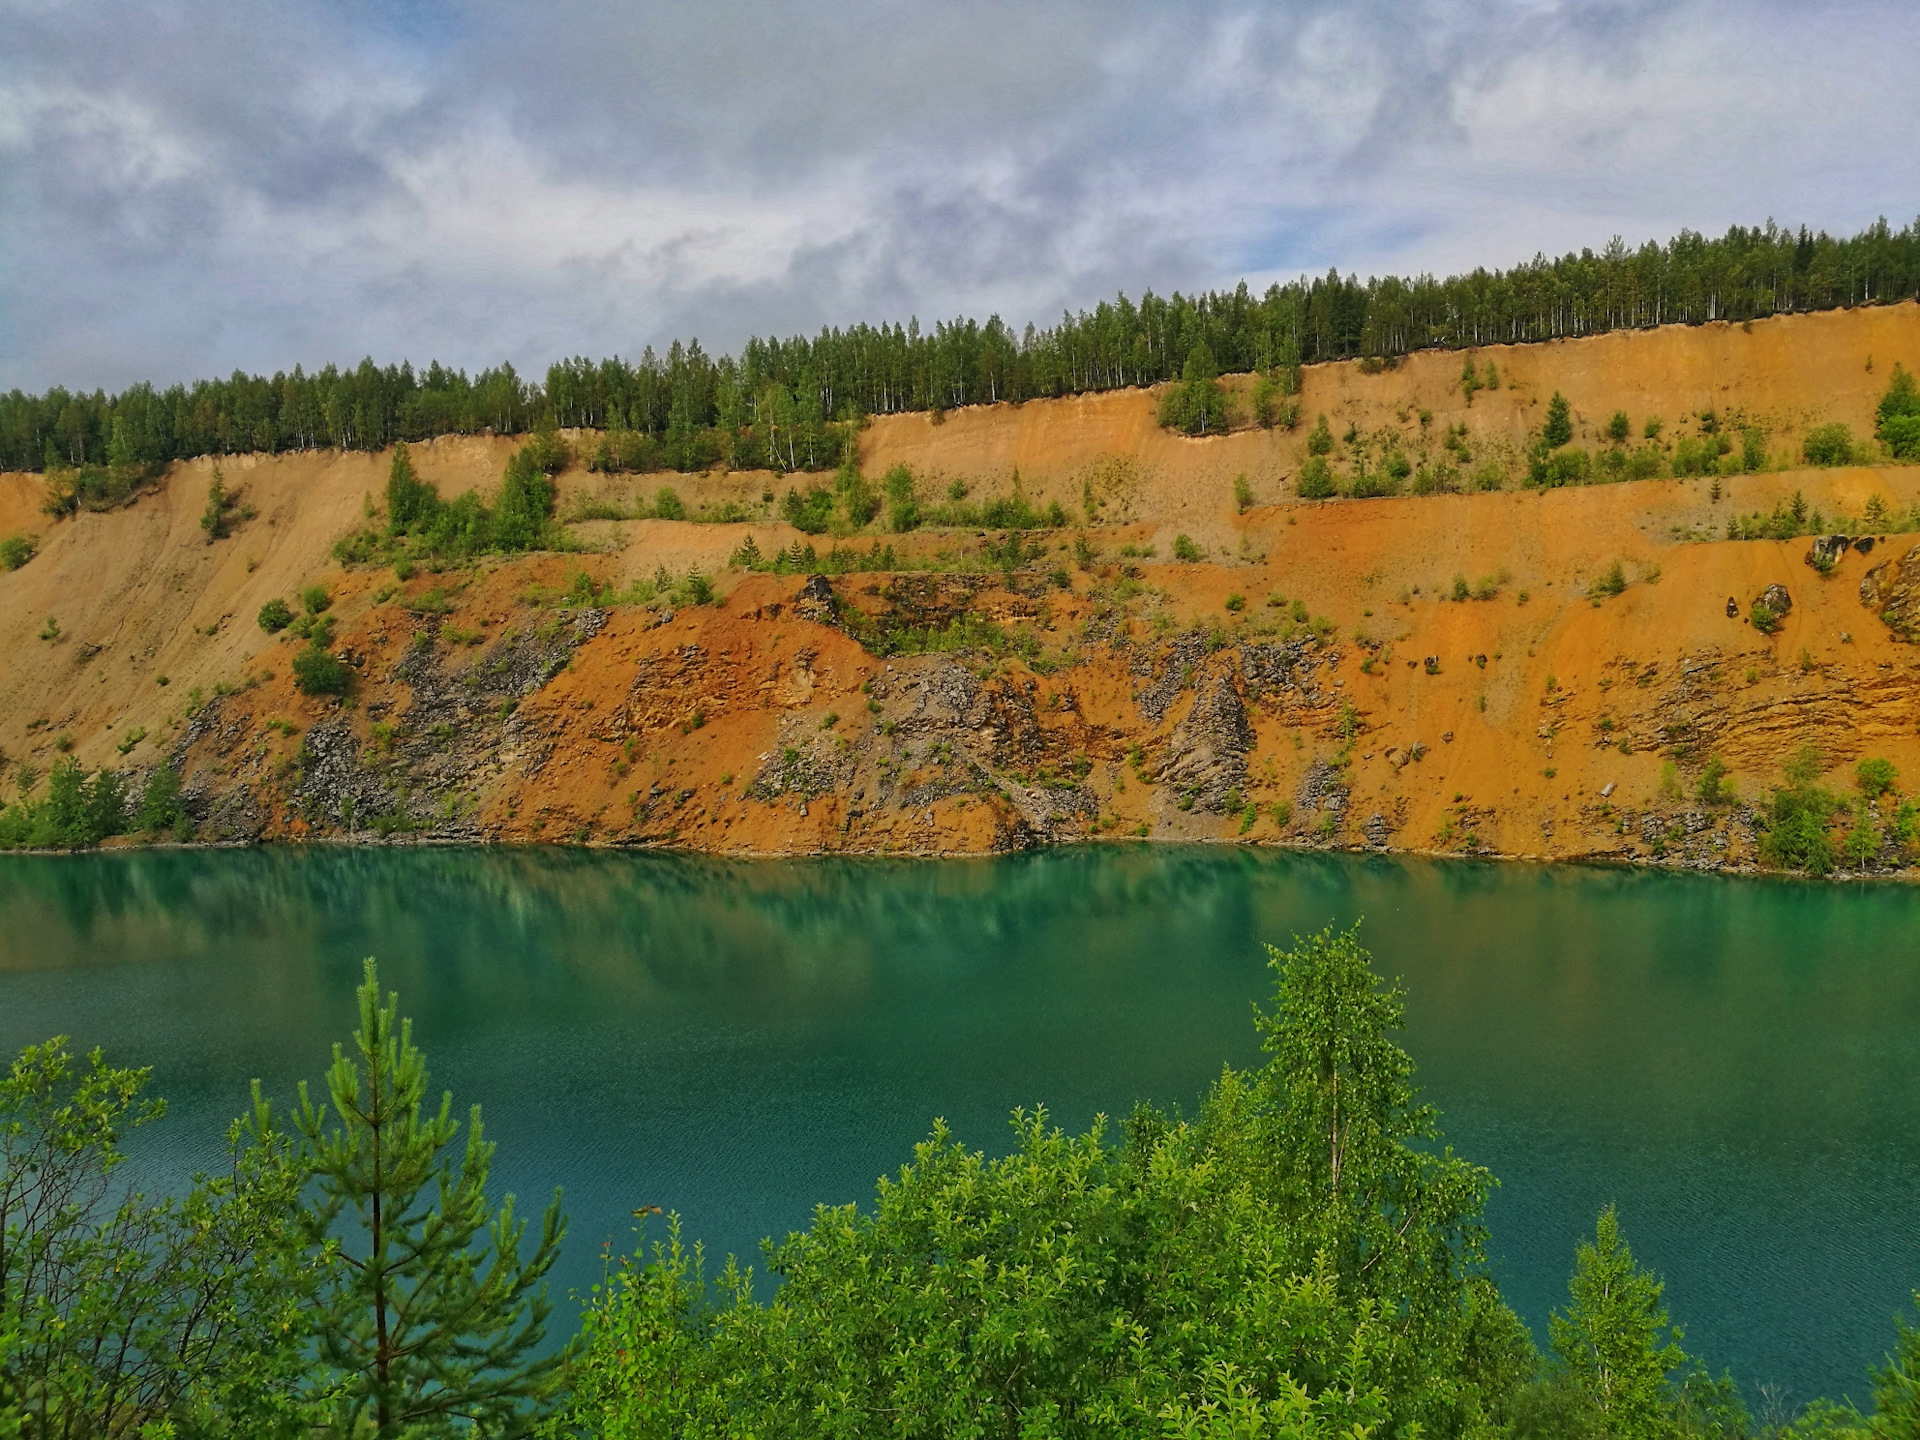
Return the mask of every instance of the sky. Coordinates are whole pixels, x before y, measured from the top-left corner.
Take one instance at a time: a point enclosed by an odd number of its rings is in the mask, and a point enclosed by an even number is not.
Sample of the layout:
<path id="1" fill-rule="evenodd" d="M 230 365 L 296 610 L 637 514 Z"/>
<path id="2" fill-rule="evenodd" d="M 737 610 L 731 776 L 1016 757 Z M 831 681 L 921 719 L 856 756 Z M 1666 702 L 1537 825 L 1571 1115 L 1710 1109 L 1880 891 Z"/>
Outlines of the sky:
<path id="1" fill-rule="evenodd" d="M 1258 4 L 1115 0 L 714 0 L 668 6 L 639 0 L 144 0 L 0 0 L 0 388 L 107 387 L 372 358 L 542 371 L 556 357 L 625 355 L 696 335 L 710 352 L 822 325 L 998 314 L 1017 327 L 1123 292 L 1189 290 L 1326 272 L 1441 273 L 1573 249 L 1774 220 L 1842 232 L 1920 214 L 1920 6 L 1909 0 L 1713 3 L 1702 0 L 1367 0 Z"/>

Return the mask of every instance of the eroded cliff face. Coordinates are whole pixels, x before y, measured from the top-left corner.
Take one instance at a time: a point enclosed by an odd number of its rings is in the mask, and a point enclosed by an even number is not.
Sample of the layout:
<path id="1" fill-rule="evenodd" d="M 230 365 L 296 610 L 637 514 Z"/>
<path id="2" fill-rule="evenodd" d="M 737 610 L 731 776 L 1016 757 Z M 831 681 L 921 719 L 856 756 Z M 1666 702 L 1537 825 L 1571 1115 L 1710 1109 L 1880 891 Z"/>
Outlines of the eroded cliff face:
<path id="1" fill-rule="evenodd" d="M 0 581 L 0 737 L 12 799 L 19 760 L 41 774 L 62 753 L 139 778 L 161 760 L 180 766 L 202 835 L 237 840 L 541 841 L 683 846 L 728 853 L 975 853 L 1094 839 L 1198 840 L 1562 858 L 1604 856 L 1709 866 L 1753 864 L 1762 805 L 1788 757 L 1809 744 L 1843 793 L 1858 759 L 1883 755 L 1920 783 L 1920 536 L 1848 534 L 1846 542 L 1723 540 L 1727 519 L 1796 503 L 1827 516 L 1911 515 L 1920 467 L 1872 467 L 1324 503 L 1298 501 L 1284 483 L 1292 437 L 1240 434 L 1203 442 L 1135 432 L 1153 397 L 1125 395 L 877 424 L 867 469 L 909 458 L 930 487 L 961 476 L 978 497 L 1009 487 L 1002 449 L 1035 499 L 1059 499 L 1081 524 L 1035 537 L 1012 569 L 991 564 L 978 531 L 809 539 L 774 519 L 740 524 L 592 520 L 571 526 L 581 549 L 408 577 L 330 560 L 332 541 L 377 514 L 385 456 L 228 457 L 223 473 L 256 514 L 212 545 L 197 526 L 212 462 L 182 466 L 124 510 L 52 525 L 31 518 L 34 477 L 0 477 L 1 525 L 38 525 L 40 555 Z M 1756 324 L 1753 354 L 1733 328 L 1513 351 L 1499 410 L 1446 397 L 1427 356 L 1383 377 L 1309 372 L 1305 401 L 1405 425 L 1409 440 L 1453 426 L 1521 426 L 1531 401 L 1564 385 L 1599 406 L 1604 377 L 1656 351 L 1734 412 L 1747 382 L 1806 421 L 1870 403 L 1795 395 L 1762 364 L 1783 335 Z M 301 696 L 292 682 L 293 641 L 253 625 L 261 603 L 324 584 L 353 684 L 344 698 Z M 565 472 L 559 509 L 671 481 L 687 498 L 762 497 L 795 481 L 762 475 L 612 478 Z M 766 555 L 794 546 L 894 547 L 889 571 L 774 575 L 727 566 L 747 537 Z M 446 494 L 496 478 L 509 443 L 477 438 L 415 447 L 417 467 Z M 715 578 L 714 604 L 607 603 L 645 577 L 695 568 Z M 1920 328 L 1909 305 L 1871 317 L 1881 377 L 1898 358 L 1920 369 Z M 1273 450 L 1244 509 L 1232 491 L 1237 455 Z M 1887 841 L 1869 865 L 1896 867 L 1891 798 L 1862 802 Z M 1751 625 L 1752 603 L 1777 585 L 1790 601 L 1772 634 Z M 1714 757 L 1732 767 L 1730 801 L 1695 798 Z M 1832 317 L 1812 317 L 1835 354 L 1851 344 Z M 1169 563 L 1182 534 L 1206 553 L 1194 563 Z"/>
<path id="2" fill-rule="evenodd" d="M 926 576 L 744 578 L 719 606 L 550 608 L 514 598 L 514 566 L 472 582 L 449 614 L 408 614 L 402 595 L 368 609 L 339 645 L 358 676 L 348 701 L 302 698 L 279 663 L 251 688 L 210 699 L 170 744 L 196 814 L 213 834 L 239 840 L 306 837 L 669 845 L 726 853 L 980 853 L 1095 839 L 1205 840 L 1554 858 L 1609 857 L 1720 867 L 1755 863 L 1757 803 L 1787 754 L 1812 743 L 1839 777 L 1868 753 L 1919 768 L 1920 663 L 1841 583 L 1802 581 L 1793 635 L 1765 637 L 1724 614 L 1723 588 L 1683 572 L 1642 587 L 1640 617 L 1544 598 L 1457 602 L 1411 597 L 1392 640 L 1326 631 L 1221 610 L 1168 621 L 1178 608 L 1121 572 L 1078 572 L 1065 590 L 1041 576 L 942 584 L 946 604 L 1001 637 L 947 653 L 878 655 L 860 643 L 901 616 L 940 616 Z M 1663 645 L 1636 634 L 1676 596 L 1717 618 L 1725 633 Z M 1712 756 L 1732 764 L 1736 799 L 1713 805 L 1691 798 Z M 1793 640 L 1842 619 L 1859 628 L 1825 660 Z M 1891 845 L 1875 864 L 1903 864 Z"/>

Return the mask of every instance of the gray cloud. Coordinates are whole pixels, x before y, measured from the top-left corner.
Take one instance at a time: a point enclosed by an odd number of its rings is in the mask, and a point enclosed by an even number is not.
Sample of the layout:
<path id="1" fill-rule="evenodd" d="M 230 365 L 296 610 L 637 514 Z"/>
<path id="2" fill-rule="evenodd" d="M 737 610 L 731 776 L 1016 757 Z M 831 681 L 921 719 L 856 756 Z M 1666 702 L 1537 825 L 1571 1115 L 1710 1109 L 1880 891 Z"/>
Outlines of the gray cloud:
<path id="1" fill-rule="evenodd" d="M 1893 1 L 1813 7 L 1643 0 L 1148 5 L 1084 0 L 933 6 L 898 0 L 712 0 L 698 7 L 553 0 L 544 5 L 102 0 L 0 0 L 0 384 L 85 386 L 377 357 L 536 367 L 561 354 L 631 353 L 681 334 L 729 348 L 753 331 L 997 311 L 1015 325 L 1112 294 L 1288 277 L 1307 269 L 1440 270 L 1761 218 L 1852 228 L 1885 211 L 1900 223 L 1920 190 L 1919 93 L 1904 74 L 1920 15 Z"/>

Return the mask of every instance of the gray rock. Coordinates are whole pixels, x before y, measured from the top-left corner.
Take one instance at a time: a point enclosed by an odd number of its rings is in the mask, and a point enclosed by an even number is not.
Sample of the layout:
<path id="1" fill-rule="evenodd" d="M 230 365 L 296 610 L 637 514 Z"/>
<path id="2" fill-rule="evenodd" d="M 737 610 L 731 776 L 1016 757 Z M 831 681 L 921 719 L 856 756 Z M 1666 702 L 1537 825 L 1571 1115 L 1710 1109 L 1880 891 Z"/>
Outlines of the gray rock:
<path id="1" fill-rule="evenodd" d="M 1842 534 L 1832 534 L 1814 538 L 1804 562 L 1817 569 L 1830 569 L 1844 558 L 1852 543 L 1852 537 Z"/>
<path id="2" fill-rule="evenodd" d="M 1790 594 L 1784 586 L 1778 583 L 1774 583 L 1767 586 L 1757 598 L 1756 603 L 1764 605 L 1777 616 L 1782 616 L 1790 612 L 1793 603 Z"/>
<path id="3" fill-rule="evenodd" d="M 838 619 L 839 601 L 828 580 L 822 575 L 808 576 L 794 598 L 794 608 L 802 617 L 824 624 L 832 624 Z"/>
<path id="4" fill-rule="evenodd" d="M 1187 716 L 1175 728 L 1169 740 L 1168 759 L 1157 778 L 1183 797 L 1192 796 L 1192 808 L 1212 814 L 1226 813 L 1233 795 L 1244 796 L 1247 773 L 1245 754 L 1252 744 L 1253 734 L 1246 710 L 1230 673 L 1218 673 L 1205 683 Z"/>

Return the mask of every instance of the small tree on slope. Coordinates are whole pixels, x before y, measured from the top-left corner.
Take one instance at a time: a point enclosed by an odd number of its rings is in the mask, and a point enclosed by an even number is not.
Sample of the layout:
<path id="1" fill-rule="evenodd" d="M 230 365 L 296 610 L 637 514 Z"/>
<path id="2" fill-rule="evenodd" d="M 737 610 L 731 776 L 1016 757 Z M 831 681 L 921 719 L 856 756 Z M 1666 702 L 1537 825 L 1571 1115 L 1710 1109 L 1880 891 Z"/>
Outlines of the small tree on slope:
<path id="1" fill-rule="evenodd" d="M 463 1154 L 456 1167 L 452 1150 L 459 1128 L 446 1093 L 436 1114 L 421 1113 L 429 1076 L 406 1021 L 397 1022 L 397 996 L 381 1005 L 375 963 L 369 958 L 358 996 L 360 1023 L 351 1057 L 337 1045 L 326 1081 L 333 1114 L 312 1104 L 302 1083 L 297 1125 L 311 1147 L 317 1197 L 306 1216 L 315 1236 L 341 1236 L 334 1278 L 321 1295 L 322 1360 L 341 1374 L 334 1433 L 382 1437 L 444 1435 L 470 1424 L 490 1437 L 526 1434 L 555 1386 L 566 1351 L 538 1356 L 550 1307 L 543 1287 L 564 1231 L 558 1191 L 545 1213 L 538 1245 L 524 1262 L 519 1253 L 526 1226 L 508 1194 L 496 1215 L 485 1194 L 493 1145 L 484 1140 L 478 1106 L 471 1111 Z"/>

